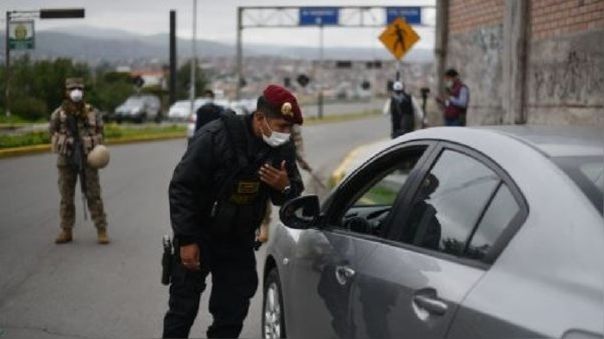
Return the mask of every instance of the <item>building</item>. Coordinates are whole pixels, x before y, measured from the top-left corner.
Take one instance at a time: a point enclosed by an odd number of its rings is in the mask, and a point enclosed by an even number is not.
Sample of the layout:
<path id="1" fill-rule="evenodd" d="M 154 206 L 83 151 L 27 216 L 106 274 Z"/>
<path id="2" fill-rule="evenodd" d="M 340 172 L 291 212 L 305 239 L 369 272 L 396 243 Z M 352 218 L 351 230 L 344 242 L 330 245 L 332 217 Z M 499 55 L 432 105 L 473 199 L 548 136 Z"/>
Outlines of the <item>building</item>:
<path id="1" fill-rule="evenodd" d="M 437 5 L 436 50 L 436 70 L 440 75 L 448 67 L 455 67 L 471 89 L 471 102 L 468 113 L 468 124 L 507 124 L 594 125 L 604 127 L 604 0 L 438 0 Z M 442 82 L 436 87 L 442 88 Z"/>

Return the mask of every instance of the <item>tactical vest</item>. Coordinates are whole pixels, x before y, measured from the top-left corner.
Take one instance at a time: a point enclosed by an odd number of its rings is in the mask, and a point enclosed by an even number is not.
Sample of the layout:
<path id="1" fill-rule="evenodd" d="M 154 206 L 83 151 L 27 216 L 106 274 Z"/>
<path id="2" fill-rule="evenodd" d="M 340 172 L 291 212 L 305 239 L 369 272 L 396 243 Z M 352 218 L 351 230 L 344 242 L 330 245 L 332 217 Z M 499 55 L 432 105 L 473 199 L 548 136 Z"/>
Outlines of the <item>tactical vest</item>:
<path id="1" fill-rule="evenodd" d="M 51 143 L 52 151 L 62 156 L 69 157 L 72 153 L 76 137 L 79 137 L 83 147 L 84 154 L 88 154 L 95 146 L 103 142 L 103 138 L 102 134 L 103 130 L 102 122 L 94 109 L 89 104 L 85 104 L 83 116 L 75 116 L 77 127 L 78 136 L 74 135 L 74 131 L 70 130 L 68 120 L 70 118 L 69 114 L 64 110 L 63 106 L 59 107 L 52 116 L 52 119 L 55 119 L 56 129 L 51 137 Z"/>
<path id="2" fill-rule="evenodd" d="M 212 235 L 222 238 L 253 239 L 254 233 L 259 226 L 264 216 L 269 195 L 269 189 L 260 180 L 258 172 L 261 165 L 274 159 L 278 155 L 278 150 L 267 149 L 259 154 L 251 155 L 247 154 L 247 144 L 246 131 L 248 127 L 242 118 L 224 113 L 220 118 L 225 127 L 234 158 L 233 166 L 230 171 L 216 186 L 216 197 L 210 215 L 210 228 Z"/>

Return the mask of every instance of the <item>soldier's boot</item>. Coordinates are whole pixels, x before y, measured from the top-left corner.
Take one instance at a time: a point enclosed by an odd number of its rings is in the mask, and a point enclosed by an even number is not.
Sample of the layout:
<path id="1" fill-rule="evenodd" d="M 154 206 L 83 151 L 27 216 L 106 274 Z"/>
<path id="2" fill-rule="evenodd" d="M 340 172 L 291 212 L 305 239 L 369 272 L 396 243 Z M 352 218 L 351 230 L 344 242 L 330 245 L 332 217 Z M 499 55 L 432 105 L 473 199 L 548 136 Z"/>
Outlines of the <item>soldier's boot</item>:
<path id="1" fill-rule="evenodd" d="M 97 240 L 99 244 L 109 244 L 110 242 L 110 241 L 107 234 L 107 229 L 105 228 L 98 228 L 97 231 Z"/>
<path id="2" fill-rule="evenodd" d="M 60 233 L 56 239 L 55 238 L 55 243 L 58 244 L 62 244 L 70 242 L 73 240 L 72 234 L 72 230 L 67 228 L 62 228 Z"/>

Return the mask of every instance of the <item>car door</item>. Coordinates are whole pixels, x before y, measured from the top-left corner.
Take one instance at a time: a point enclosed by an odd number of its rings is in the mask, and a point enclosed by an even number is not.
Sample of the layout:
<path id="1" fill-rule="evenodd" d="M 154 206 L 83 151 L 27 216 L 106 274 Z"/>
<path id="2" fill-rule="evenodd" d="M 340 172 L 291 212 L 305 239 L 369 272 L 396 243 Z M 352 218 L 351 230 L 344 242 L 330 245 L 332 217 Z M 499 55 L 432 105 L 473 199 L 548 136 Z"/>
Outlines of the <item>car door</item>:
<path id="1" fill-rule="evenodd" d="M 301 233 L 297 243 L 296 254 L 290 267 L 292 279 L 295 283 L 296 292 L 292 294 L 287 306 L 294 319 L 300 319 L 299 322 L 288 323 L 288 336 L 295 338 L 311 337 L 322 338 L 350 338 L 351 332 L 349 298 L 355 279 L 355 271 L 360 263 L 369 256 L 383 235 L 383 222 L 398 198 L 405 189 L 405 184 L 414 174 L 415 168 L 419 166 L 429 144 L 414 144 L 385 152 L 348 178 L 333 195 L 325 207 L 323 221 L 317 228 L 306 230 Z"/>
<path id="2" fill-rule="evenodd" d="M 485 210 L 501 183 L 501 179 L 495 171 L 485 164 L 485 158 L 459 146 L 440 145 L 434 156 L 434 161 L 421 175 L 417 176 L 396 210 L 392 211 L 386 238 L 357 269 L 355 285 L 351 295 L 351 323 L 355 324 L 353 338 L 444 338 L 460 302 L 482 276 L 487 265 L 474 257 L 479 249 L 469 248 L 468 244 Z"/>

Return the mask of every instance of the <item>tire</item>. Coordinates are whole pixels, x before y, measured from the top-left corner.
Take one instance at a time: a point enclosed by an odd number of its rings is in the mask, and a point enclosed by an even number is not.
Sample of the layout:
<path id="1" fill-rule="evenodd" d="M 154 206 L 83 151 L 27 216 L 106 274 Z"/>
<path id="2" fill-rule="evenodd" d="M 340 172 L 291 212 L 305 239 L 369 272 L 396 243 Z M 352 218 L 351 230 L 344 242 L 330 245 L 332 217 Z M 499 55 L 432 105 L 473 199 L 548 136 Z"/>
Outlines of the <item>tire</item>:
<path id="1" fill-rule="evenodd" d="M 286 334 L 284 312 L 282 293 L 279 276 L 276 268 L 273 268 L 265 278 L 264 285 L 262 316 L 262 337 L 265 339 L 271 339 L 286 338 Z"/>

